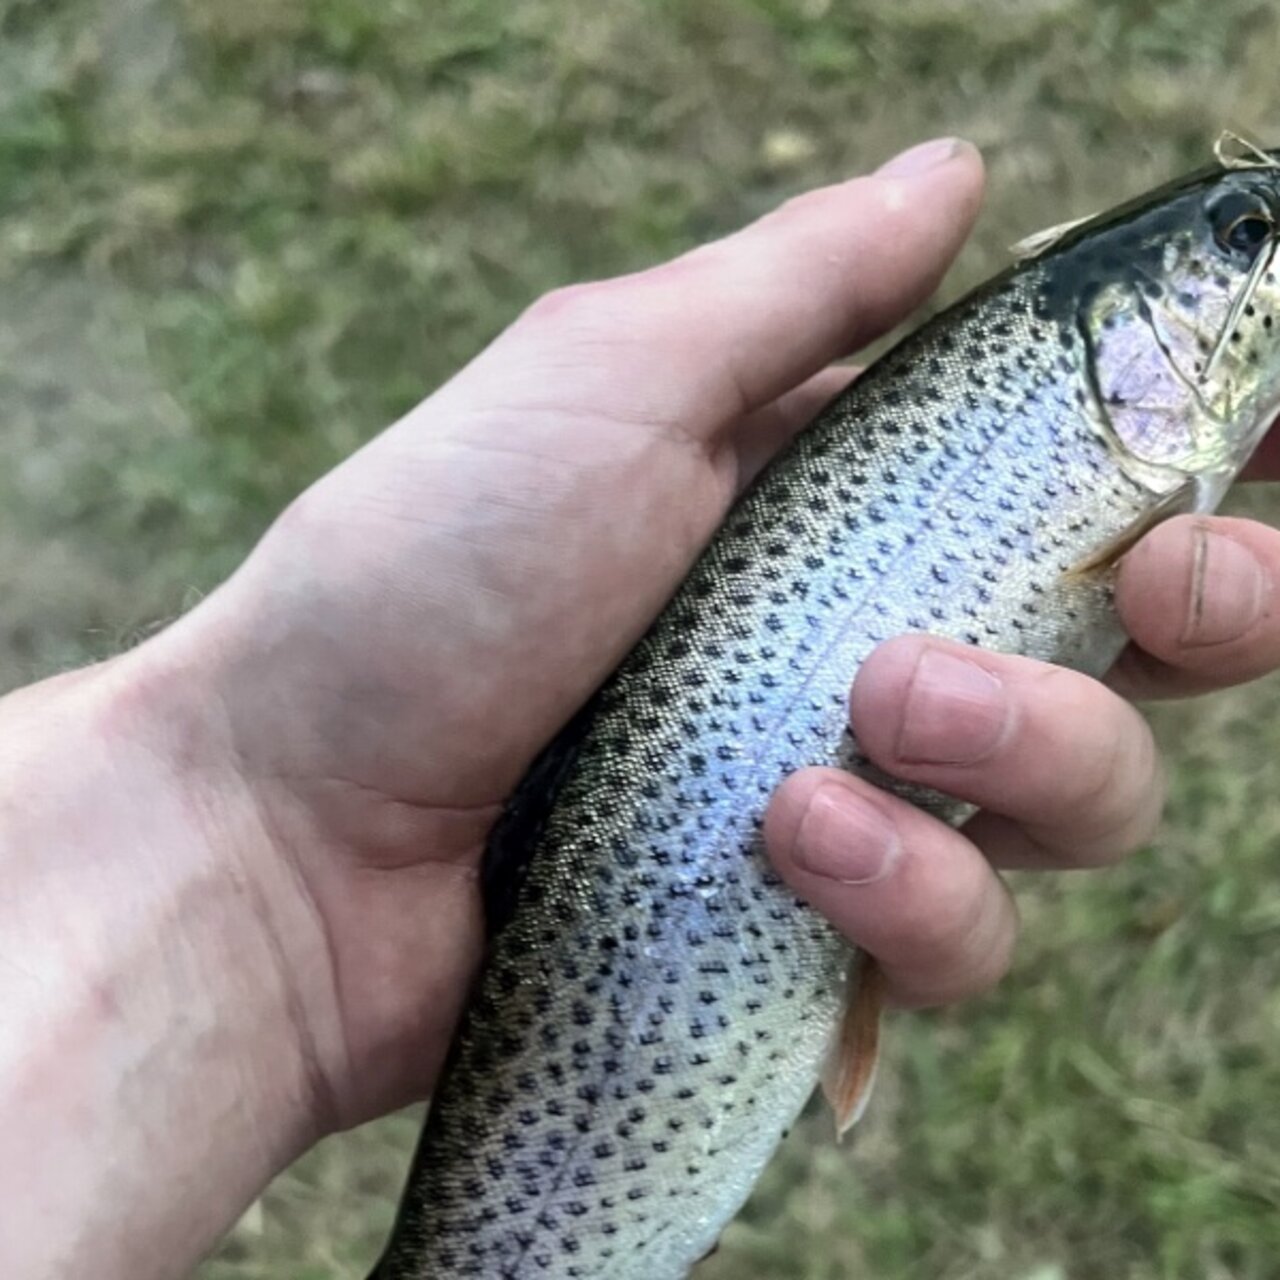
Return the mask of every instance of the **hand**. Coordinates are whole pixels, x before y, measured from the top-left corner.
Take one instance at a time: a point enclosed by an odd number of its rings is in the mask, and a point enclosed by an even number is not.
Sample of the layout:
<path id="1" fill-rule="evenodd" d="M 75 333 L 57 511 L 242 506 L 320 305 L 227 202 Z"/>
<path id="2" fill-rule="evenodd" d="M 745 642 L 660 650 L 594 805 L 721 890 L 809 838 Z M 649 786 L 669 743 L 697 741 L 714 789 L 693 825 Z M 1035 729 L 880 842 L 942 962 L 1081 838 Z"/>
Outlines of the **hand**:
<path id="1" fill-rule="evenodd" d="M 1164 698 L 1199 693 L 1251 680 L 1280 667 L 1280 616 L 1275 603 L 1280 574 L 1280 532 L 1242 519 L 1181 517 L 1156 528 L 1124 559 L 1117 584 L 1117 605 L 1132 642 L 1105 685 L 1065 670 L 923 637 L 903 637 L 883 645 L 861 669 L 852 691 L 851 722 L 868 754 L 886 771 L 979 804 L 983 811 L 958 832 L 853 778 L 826 769 L 793 775 L 775 797 L 766 830 L 777 864 L 795 888 L 881 961 L 890 992 L 901 1004 L 918 1005 L 950 1001 L 980 992 L 1002 977 L 1017 933 L 1015 907 L 997 871 L 1004 868 L 1066 869 L 1105 866 L 1146 843 L 1156 831 L 1163 797 L 1160 763 L 1147 724 L 1124 698 Z M 1272 434 L 1251 465 L 1248 479 L 1280 479 L 1280 435 Z"/>
<path id="2" fill-rule="evenodd" d="M 0 1194 L 26 1229 L 0 1240 L 0 1271 L 141 1278 L 180 1270 L 291 1155 L 323 1133 L 426 1093 L 439 1067 L 483 942 L 476 870 L 490 823 L 537 751 L 618 662 L 670 595 L 744 483 L 851 375 L 828 365 L 892 325 L 930 292 L 967 233 L 979 201 L 981 167 L 971 147 L 946 142 L 908 154 L 877 175 L 803 197 L 740 234 L 641 275 L 560 292 L 538 304 L 452 382 L 294 503 L 239 573 L 189 616 L 122 659 L 0 702 L 0 1005 L 15 1033 L 0 1043 L 0 1149 L 22 1152 Z M 915 637 L 884 647 L 859 674 L 852 707 L 862 740 L 886 767 L 980 801 L 990 810 L 959 835 L 838 775 L 802 773 L 781 790 L 768 822 L 774 856 L 798 888 L 881 961 L 903 1000 L 952 998 L 991 982 L 1008 960 L 1014 916 L 991 864 L 1071 865 L 1110 859 L 1143 838 L 1158 808 L 1156 759 L 1141 721 L 1116 695 L 1081 677 L 968 651 L 957 711 L 931 715 L 932 745 L 899 731 L 948 681 L 942 645 Z M 1280 646 L 1267 614 L 1244 638 L 1197 646 L 1230 611 L 1186 565 L 1214 565 L 1214 584 L 1233 581 L 1220 555 L 1176 547 L 1172 525 L 1131 554 L 1120 600 L 1148 656 L 1124 664 L 1130 679 L 1204 687 L 1270 667 Z M 855 823 L 869 802 L 891 825 L 891 859 L 866 885 L 868 842 Z M 1280 570 L 1279 536 L 1245 525 L 1269 583 Z M 1198 626 L 1162 636 L 1158 628 L 1189 600 Z M 1006 720 L 984 709 L 973 688 L 1004 689 Z M 200 1197 L 172 1194 L 198 1177 Z"/>
<path id="3" fill-rule="evenodd" d="M 121 659 L 0 700 L 0 1131 L 0 1195 L 16 1228 L 0 1234 L 0 1274 L 149 1279 L 184 1271 L 281 1167 L 322 1134 L 426 1093 L 438 1070 L 483 943 L 477 868 L 490 824 L 533 756 L 621 659 L 666 601 L 747 480 L 851 375 L 828 365 L 887 329 L 929 294 L 966 235 L 980 200 L 981 164 L 970 146 L 946 142 L 902 156 L 880 174 L 802 197 L 744 232 L 635 277 L 562 291 L 540 302 L 451 383 L 293 504 L 238 574 L 187 617 Z"/>
<path id="4" fill-rule="evenodd" d="M 908 155 L 880 174 L 802 197 L 742 233 L 638 276 L 570 289 L 542 300 L 452 382 L 296 502 L 232 581 L 139 658 L 162 676 L 167 706 L 198 696 L 192 719 L 218 726 L 219 790 L 263 842 L 240 856 L 246 873 L 268 883 L 258 892 L 298 1011 L 295 1029 L 313 1064 L 318 1129 L 348 1124 L 425 1093 L 436 1075 L 483 942 L 476 873 L 488 829 L 532 758 L 627 652 L 673 591 L 745 482 L 851 375 L 828 366 L 899 320 L 929 294 L 967 233 L 980 199 L 981 166 L 972 147 L 948 142 Z"/>

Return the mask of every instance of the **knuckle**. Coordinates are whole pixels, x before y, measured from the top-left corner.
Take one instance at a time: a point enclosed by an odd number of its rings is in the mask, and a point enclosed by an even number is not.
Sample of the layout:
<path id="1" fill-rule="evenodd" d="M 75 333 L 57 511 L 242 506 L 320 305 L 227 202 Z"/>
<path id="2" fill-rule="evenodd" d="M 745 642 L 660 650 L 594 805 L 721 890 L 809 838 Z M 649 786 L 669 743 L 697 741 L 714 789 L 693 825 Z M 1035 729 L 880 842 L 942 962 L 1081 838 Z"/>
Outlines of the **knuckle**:
<path id="1" fill-rule="evenodd" d="M 777 223 L 803 219 L 824 208 L 842 205 L 847 196 L 840 188 L 827 186 L 800 192 L 789 196 L 761 221 Z M 859 182 L 864 197 L 880 195 L 879 187 Z"/>
<path id="2" fill-rule="evenodd" d="M 1131 851 L 1135 836 L 1149 829 L 1158 814 L 1158 805 L 1162 792 L 1162 769 L 1153 737 L 1144 722 L 1133 713 L 1134 733 L 1118 732 L 1108 735 L 1107 746 L 1094 755 L 1077 799 L 1078 811 L 1085 815 L 1084 833 L 1091 837 L 1088 843 L 1099 848 L 1104 859 L 1115 859 Z"/>
<path id="3" fill-rule="evenodd" d="M 1167 779 L 1158 751 L 1152 741 L 1147 752 L 1148 756 L 1134 800 L 1129 810 L 1127 822 L 1122 822 L 1116 829 L 1112 837 L 1111 860 L 1116 861 L 1127 856 L 1151 841 L 1156 834 L 1161 823 L 1167 795 Z"/>
<path id="4" fill-rule="evenodd" d="M 261 545 L 273 549 L 280 544 L 296 547 L 311 547 L 328 541 L 336 524 L 334 499 L 331 492 L 332 487 L 325 478 L 310 486 L 292 500 L 276 518 Z"/>
<path id="5" fill-rule="evenodd" d="M 1012 929 L 972 956 L 972 966 L 968 973 L 965 988 L 966 995 L 979 996 L 994 990 L 1007 975 L 1012 966 L 1016 943 L 1016 930 Z"/>
<path id="6" fill-rule="evenodd" d="M 1066 752 L 1062 767 L 1050 770 L 1043 784 L 1056 795 L 1046 822 L 1037 824 L 1041 829 L 1068 829 L 1075 840 L 1092 845 L 1109 845 L 1147 819 L 1153 800 L 1161 791 L 1161 765 L 1156 745 L 1148 725 L 1134 708 L 1093 681 L 1063 669 L 1046 673 L 1044 686 L 1050 693 L 1050 704 L 1055 710 L 1055 735 L 1069 729 L 1071 738 L 1063 737 Z"/>
<path id="7" fill-rule="evenodd" d="M 597 308 L 600 286 L 592 283 L 576 283 L 554 289 L 535 300 L 525 311 L 518 322 L 524 328 L 575 324 L 594 313 Z"/>
<path id="8" fill-rule="evenodd" d="M 1159 826 L 1166 796 L 1165 774 L 1154 740 L 1145 725 L 1136 745 L 1117 735 L 1114 748 L 1093 755 L 1057 820 L 1050 824 L 1029 824 L 1022 829 L 1025 837 L 1048 863 L 1063 869 L 1096 869 L 1116 864 L 1150 841 Z"/>
<path id="9" fill-rule="evenodd" d="M 1100 745 L 1083 753 L 1077 765 L 1077 772 L 1069 791 L 1069 813 L 1083 817 L 1084 828 L 1106 832 L 1126 820 L 1132 803 L 1123 755 L 1117 735 L 1108 734 Z"/>
<path id="10" fill-rule="evenodd" d="M 958 894 L 937 903 L 931 916 L 920 920 L 917 926 L 917 947 L 921 961 L 931 970 L 944 973 L 966 968 L 984 949 L 983 936 L 987 930 L 988 905 L 985 899 L 985 889 L 976 885 L 967 892 Z"/>
<path id="11" fill-rule="evenodd" d="M 573 359 L 598 362 L 606 356 L 620 358 L 663 338 L 667 331 L 662 322 L 665 306 L 664 291 L 642 274 L 568 285 L 555 289 L 534 301 L 517 320 L 511 331 L 537 348 L 551 348 Z"/>
<path id="12" fill-rule="evenodd" d="M 1003 887 L 989 884 L 930 920 L 917 936 L 916 948 L 899 982 L 907 1002 L 918 1005 L 937 1005 L 984 994 L 998 985 L 1011 967 L 1018 932 L 1016 909 Z"/>

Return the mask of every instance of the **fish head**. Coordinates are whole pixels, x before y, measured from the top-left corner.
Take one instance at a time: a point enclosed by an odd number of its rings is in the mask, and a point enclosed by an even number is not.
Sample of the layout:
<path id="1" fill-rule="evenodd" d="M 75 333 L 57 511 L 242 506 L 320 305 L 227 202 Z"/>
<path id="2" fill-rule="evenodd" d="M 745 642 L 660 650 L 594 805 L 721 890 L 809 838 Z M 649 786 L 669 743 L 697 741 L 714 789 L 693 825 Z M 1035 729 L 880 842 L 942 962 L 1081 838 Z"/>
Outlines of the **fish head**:
<path id="1" fill-rule="evenodd" d="M 1044 287 L 1038 303 L 1082 343 L 1092 413 L 1128 470 L 1163 491 L 1194 481 L 1197 509 L 1213 508 L 1280 411 L 1280 158 L 1246 168 L 1215 166 L 1073 230 L 1044 260 Z"/>

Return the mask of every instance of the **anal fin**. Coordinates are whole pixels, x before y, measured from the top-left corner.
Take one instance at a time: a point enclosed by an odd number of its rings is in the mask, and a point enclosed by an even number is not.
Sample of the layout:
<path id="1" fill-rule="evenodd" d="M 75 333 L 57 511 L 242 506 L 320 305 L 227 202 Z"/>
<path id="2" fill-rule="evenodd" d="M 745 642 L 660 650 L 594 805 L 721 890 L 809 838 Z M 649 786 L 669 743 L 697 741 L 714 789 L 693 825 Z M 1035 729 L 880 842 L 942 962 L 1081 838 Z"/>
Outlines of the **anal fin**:
<path id="1" fill-rule="evenodd" d="M 857 1123 L 864 1113 L 874 1086 L 879 1054 L 881 1020 L 885 1002 L 884 977 L 876 961 L 863 952 L 854 963 L 850 975 L 850 996 L 822 1078 L 823 1092 L 833 1111 L 838 1140 Z"/>

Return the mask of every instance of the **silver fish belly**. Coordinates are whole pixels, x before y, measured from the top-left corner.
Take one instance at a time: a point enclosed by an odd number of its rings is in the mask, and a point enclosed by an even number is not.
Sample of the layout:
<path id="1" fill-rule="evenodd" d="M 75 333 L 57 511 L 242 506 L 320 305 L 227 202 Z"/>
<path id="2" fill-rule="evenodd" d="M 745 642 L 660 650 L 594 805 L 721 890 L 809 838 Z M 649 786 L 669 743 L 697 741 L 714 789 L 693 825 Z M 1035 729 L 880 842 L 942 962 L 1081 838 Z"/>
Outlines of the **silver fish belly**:
<path id="1" fill-rule="evenodd" d="M 1180 288 L 1165 305 L 1149 283 L 1179 235 L 1190 263 L 1217 251 L 1201 222 L 1205 176 L 1144 217 L 1130 214 L 1097 252 L 1086 228 L 1049 257 L 992 282 L 894 350 L 820 416 L 741 500 L 656 625 L 533 772 L 493 842 L 497 878 L 525 869 L 458 1035 L 425 1131 L 395 1235 L 377 1280 L 673 1279 L 709 1252 L 812 1091 L 847 1001 L 851 950 L 771 872 L 760 845 L 761 820 L 771 793 L 796 768 L 825 763 L 870 773 L 846 725 L 849 682 L 877 643 L 904 632 L 925 632 L 1101 673 L 1123 645 L 1105 573 L 1072 571 L 1158 514 L 1212 503 L 1223 486 L 1194 487 L 1195 466 L 1134 465 L 1121 436 L 1153 436 L 1150 404 L 1124 395 L 1143 359 L 1181 376 L 1179 337 L 1225 312 L 1196 267 L 1199 292 Z M 940 796 L 911 796 L 953 821 L 962 808 Z M 1123 348 L 1119 374 L 1099 376 L 1098 354 Z M 1244 447 L 1213 463 L 1225 475 L 1248 455 Z M 1216 420 L 1207 390 L 1187 412 Z M 1276 357 L 1267 355 L 1269 405 L 1277 399 Z M 1238 409 L 1242 392 L 1233 384 L 1221 396 Z"/>

